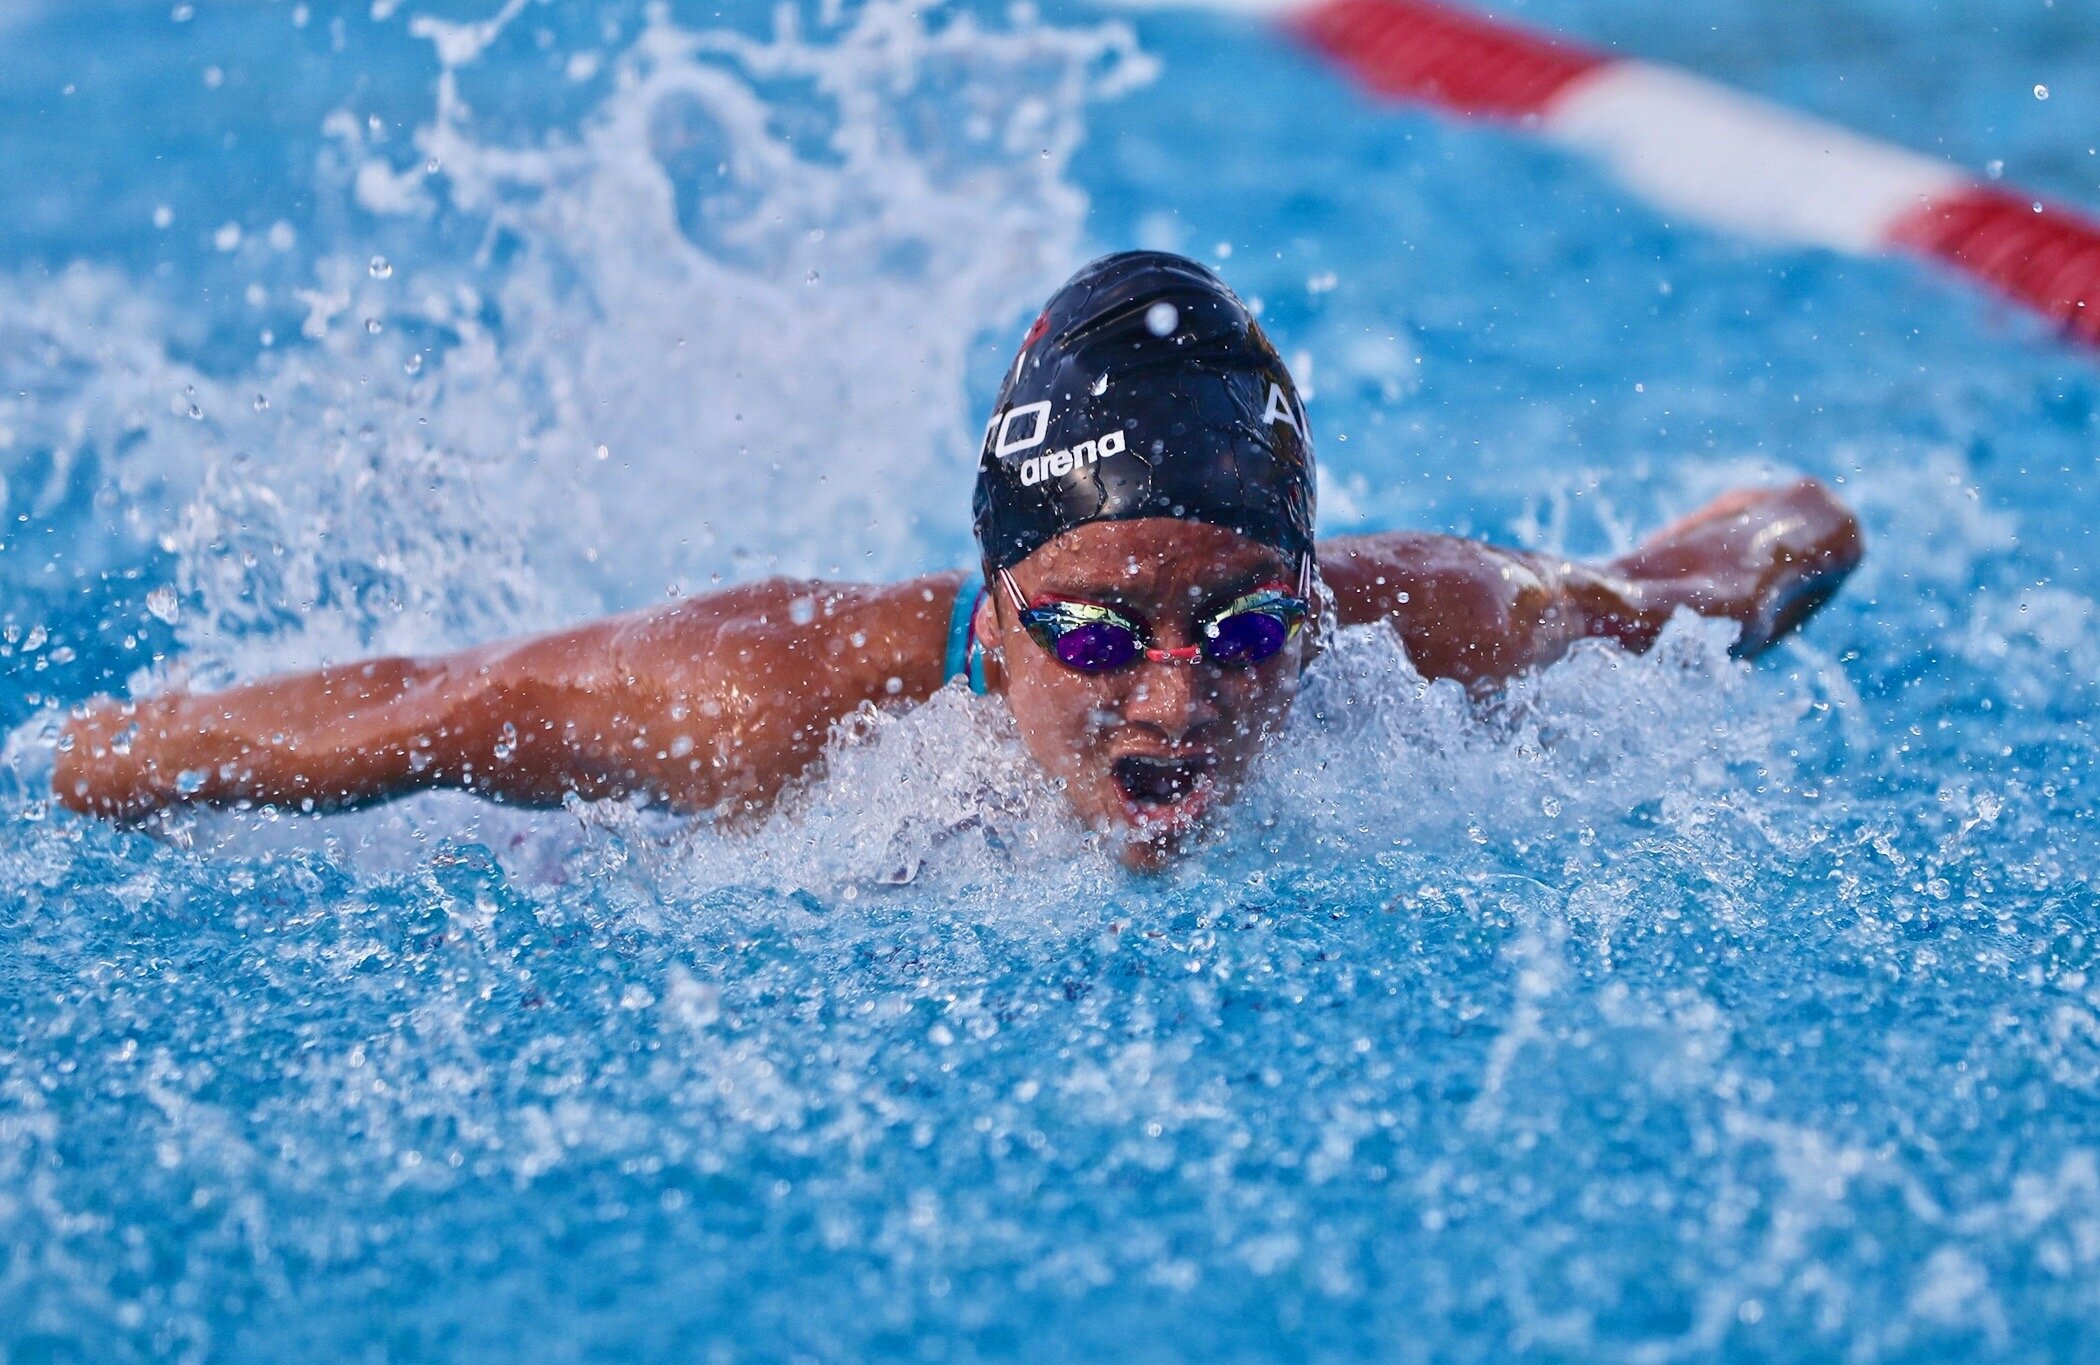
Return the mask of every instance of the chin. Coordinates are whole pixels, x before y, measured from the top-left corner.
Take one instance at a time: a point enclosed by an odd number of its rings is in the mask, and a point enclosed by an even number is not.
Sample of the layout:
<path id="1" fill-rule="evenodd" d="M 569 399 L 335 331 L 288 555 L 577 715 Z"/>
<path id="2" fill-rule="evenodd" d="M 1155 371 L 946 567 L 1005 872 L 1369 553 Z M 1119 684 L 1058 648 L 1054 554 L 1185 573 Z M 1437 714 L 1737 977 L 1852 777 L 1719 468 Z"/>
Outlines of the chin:
<path id="1" fill-rule="evenodd" d="M 1117 844 L 1116 856 L 1126 869 L 1142 873 L 1157 873 L 1186 853 L 1208 825 L 1208 802 L 1200 806 L 1174 811 L 1167 819 L 1154 812 L 1145 812 L 1146 818 L 1133 818 L 1122 812 L 1109 824 Z"/>
<path id="2" fill-rule="evenodd" d="M 1118 861 L 1129 871 L 1144 874 L 1155 874 L 1160 872 L 1182 852 L 1178 842 L 1171 843 L 1143 837 L 1137 831 L 1125 831 L 1117 852 Z"/>

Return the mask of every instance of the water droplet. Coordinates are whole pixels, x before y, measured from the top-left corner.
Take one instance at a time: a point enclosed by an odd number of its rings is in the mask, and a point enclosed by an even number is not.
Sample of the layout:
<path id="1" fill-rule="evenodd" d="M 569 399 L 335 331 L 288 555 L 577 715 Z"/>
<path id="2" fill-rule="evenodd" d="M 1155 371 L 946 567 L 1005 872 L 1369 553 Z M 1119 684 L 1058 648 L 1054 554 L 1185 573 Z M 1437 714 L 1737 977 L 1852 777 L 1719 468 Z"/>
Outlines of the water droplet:
<path id="1" fill-rule="evenodd" d="M 1988 178 L 1994 180 L 2002 178 L 2005 164 L 2002 159 L 1992 159 L 1986 163 L 1985 170 Z"/>
<path id="2" fill-rule="evenodd" d="M 413 375 L 419 373 L 424 363 L 422 354 L 411 354 L 404 362 L 404 371 L 408 374 Z"/>
<path id="3" fill-rule="evenodd" d="M 393 268 L 388 260 L 383 256 L 375 255 L 371 260 L 368 268 L 370 276 L 375 279 L 385 279 L 390 278 L 393 272 Z"/>
<path id="4" fill-rule="evenodd" d="M 804 281 L 809 284 L 814 284 L 820 281 L 820 272 L 816 270 L 812 269 L 807 274 Z"/>
<path id="5" fill-rule="evenodd" d="M 1089 391 L 1091 395 L 1098 397 L 1106 393 L 1109 382 L 1106 371 L 1095 379 L 1089 386 Z"/>
<path id="6" fill-rule="evenodd" d="M 123 728 L 112 735 L 109 744 L 110 750 L 119 755 L 129 755 L 139 734 L 139 727 L 134 723 Z"/>
<path id="7" fill-rule="evenodd" d="M 365 328 L 369 334 L 376 335 L 382 332 L 384 326 L 377 317 L 368 317 L 365 321 Z"/>
<path id="8" fill-rule="evenodd" d="M 187 409 L 187 415 L 193 420 L 201 420 L 203 416 L 201 408 L 192 402 Z"/>
<path id="9" fill-rule="evenodd" d="M 1170 335 L 1177 329 L 1179 320 L 1178 311 L 1171 302 L 1160 301 L 1153 304 L 1145 313 L 1145 322 L 1148 332 L 1157 337 L 1165 337 Z"/>
<path id="10" fill-rule="evenodd" d="M 169 625 L 177 624 L 180 613 L 179 597 L 171 587 L 163 585 L 152 590 L 146 597 L 146 608 L 153 617 Z"/>
<path id="11" fill-rule="evenodd" d="M 492 748 L 492 755 L 499 762 L 508 761 L 515 755 L 517 743 L 517 730 L 511 722 L 505 722 L 501 728 L 498 740 Z"/>
<path id="12" fill-rule="evenodd" d="M 259 393 L 255 395 L 253 402 L 253 407 L 255 411 L 260 412 L 267 410 L 271 404 L 265 395 Z"/>
<path id="13" fill-rule="evenodd" d="M 178 773 L 175 784 L 178 792 L 185 796 L 192 796 L 201 791 L 207 779 L 207 773 L 201 770 L 186 770 Z"/>
<path id="14" fill-rule="evenodd" d="M 2046 85 L 2037 83 L 2033 89 L 2034 97 L 2038 100 L 2046 100 L 2049 96 L 2049 91 Z"/>

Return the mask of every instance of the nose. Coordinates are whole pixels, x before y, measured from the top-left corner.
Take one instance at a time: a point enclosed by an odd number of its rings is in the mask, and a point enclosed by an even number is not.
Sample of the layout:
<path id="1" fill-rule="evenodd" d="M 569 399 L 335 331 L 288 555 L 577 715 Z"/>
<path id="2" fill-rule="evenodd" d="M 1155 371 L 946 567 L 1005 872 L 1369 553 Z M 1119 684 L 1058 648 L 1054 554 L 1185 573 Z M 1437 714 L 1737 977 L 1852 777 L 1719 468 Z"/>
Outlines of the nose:
<path id="1" fill-rule="evenodd" d="M 1169 742 L 1180 743 L 1187 735 L 1213 723 L 1220 714 L 1203 669 L 1178 661 L 1147 660 L 1134 671 L 1130 692 L 1121 710 L 1125 722 L 1147 726 L 1160 732 Z"/>

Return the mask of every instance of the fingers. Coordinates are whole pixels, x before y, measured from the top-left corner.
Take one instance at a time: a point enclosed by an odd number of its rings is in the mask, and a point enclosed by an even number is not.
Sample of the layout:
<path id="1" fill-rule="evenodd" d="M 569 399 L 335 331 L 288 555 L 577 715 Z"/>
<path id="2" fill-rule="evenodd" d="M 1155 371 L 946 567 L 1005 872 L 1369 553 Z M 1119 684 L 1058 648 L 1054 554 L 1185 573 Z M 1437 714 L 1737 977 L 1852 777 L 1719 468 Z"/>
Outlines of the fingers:
<path id="1" fill-rule="evenodd" d="M 133 765 L 131 754 L 136 728 L 136 707 L 105 697 L 92 700 L 82 712 L 66 722 L 57 745 L 52 777 L 53 796 L 68 809 L 86 815 L 115 815 L 124 811 L 122 770 Z"/>

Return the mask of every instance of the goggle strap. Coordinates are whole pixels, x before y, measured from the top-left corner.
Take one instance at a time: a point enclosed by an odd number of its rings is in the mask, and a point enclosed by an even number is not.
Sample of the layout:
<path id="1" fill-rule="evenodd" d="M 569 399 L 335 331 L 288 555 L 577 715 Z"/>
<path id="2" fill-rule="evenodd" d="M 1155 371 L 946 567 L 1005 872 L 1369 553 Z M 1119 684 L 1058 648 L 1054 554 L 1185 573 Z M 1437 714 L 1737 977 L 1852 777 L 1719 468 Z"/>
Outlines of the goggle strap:
<path id="1" fill-rule="evenodd" d="M 997 579 L 1007 594 L 1018 618 L 1030 609 L 1026 599 L 1011 576 L 1010 570 L 1003 568 L 997 571 Z"/>

